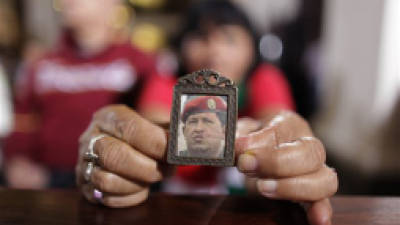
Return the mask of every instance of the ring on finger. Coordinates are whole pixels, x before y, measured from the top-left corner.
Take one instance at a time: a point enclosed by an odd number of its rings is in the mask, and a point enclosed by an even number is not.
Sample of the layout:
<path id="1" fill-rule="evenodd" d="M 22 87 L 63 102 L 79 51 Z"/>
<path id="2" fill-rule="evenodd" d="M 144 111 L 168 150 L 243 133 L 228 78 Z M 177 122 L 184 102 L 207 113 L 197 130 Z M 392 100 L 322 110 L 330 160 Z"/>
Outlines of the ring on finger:
<path id="1" fill-rule="evenodd" d="M 97 141 L 106 136 L 106 135 L 101 134 L 101 135 L 96 136 L 90 139 L 90 141 L 88 146 L 88 150 L 84 155 L 84 160 L 87 162 L 91 162 L 96 163 L 98 160 L 98 155 L 94 153 L 94 146 L 96 142 Z"/>
<path id="2" fill-rule="evenodd" d="M 88 183 L 89 183 L 91 179 L 91 175 L 94 169 L 94 162 L 89 162 L 88 161 L 87 166 L 84 172 L 84 180 Z"/>

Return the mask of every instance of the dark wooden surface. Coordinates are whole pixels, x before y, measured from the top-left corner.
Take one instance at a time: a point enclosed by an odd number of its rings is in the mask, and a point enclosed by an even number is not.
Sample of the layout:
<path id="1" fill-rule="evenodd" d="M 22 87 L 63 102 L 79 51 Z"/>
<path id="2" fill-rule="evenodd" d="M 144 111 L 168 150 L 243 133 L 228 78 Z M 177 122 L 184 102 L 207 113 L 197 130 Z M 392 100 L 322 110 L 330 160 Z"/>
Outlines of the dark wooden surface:
<path id="1" fill-rule="evenodd" d="M 65 225 L 88 224 L 133 225 L 144 224 L 148 225 L 157 224 L 163 225 L 174 224 L 194 225 L 207 224 L 211 225 L 222 224 L 237 224 L 254 225 L 258 224 L 271 225 L 307 224 L 303 209 L 297 204 L 284 201 L 274 201 L 259 197 L 221 196 L 175 196 L 163 194 L 154 194 L 144 203 L 136 207 L 124 209 L 112 209 L 97 205 L 93 205 L 82 199 L 78 192 L 70 191 L 23 191 L 2 189 L 0 193 L 0 224 L 15 225 L 33 225 L 37 224 L 44 225 L 50 224 Z M 333 220 L 333 224 L 341 225 L 400 224 L 400 198 L 338 197 L 334 197 L 332 201 L 335 212 Z"/>

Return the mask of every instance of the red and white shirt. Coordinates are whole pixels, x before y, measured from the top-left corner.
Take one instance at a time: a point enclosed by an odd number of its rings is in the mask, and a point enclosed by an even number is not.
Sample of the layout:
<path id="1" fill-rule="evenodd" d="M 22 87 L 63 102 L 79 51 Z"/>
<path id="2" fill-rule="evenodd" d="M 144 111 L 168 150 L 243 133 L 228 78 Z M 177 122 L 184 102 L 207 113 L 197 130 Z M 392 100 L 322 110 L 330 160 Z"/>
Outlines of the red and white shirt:
<path id="1" fill-rule="evenodd" d="M 15 90 L 15 111 L 17 120 L 24 121 L 28 118 L 36 118 L 37 126 L 31 127 L 25 124 L 24 129 L 17 129 L 6 140 L 4 148 L 5 157 L 9 158 L 19 155 L 27 156 L 52 169 L 60 170 L 73 171 L 77 160 L 78 152 L 78 139 L 88 125 L 94 112 L 104 106 L 115 103 L 121 103 L 122 97 L 138 88 L 140 83 L 148 80 L 155 72 L 155 68 L 153 58 L 134 48 L 129 43 L 117 43 L 110 46 L 99 54 L 88 56 L 82 55 L 71 37 L 66 35 L 57 49 L 43 57 L 32 65 L 28 65 L 26 70 L 17 78 Z M 131 104 L 135 101 L 131 99 Z"/>

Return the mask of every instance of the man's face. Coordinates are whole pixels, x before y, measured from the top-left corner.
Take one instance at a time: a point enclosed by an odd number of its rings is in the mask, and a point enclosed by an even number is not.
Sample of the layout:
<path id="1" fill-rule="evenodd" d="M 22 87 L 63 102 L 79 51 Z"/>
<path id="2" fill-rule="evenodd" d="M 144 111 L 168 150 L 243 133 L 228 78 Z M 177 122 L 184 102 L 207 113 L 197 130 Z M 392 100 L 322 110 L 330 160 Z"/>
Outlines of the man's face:
<path id="1" fill-rule="evenodd" d="M 205 112 L 203 113 L 198 113 L 191 115 L 187 118 L 186 122 L 183 128 L 183 133 L 187 144 L 188 150 L 193 156 L 206 157 L 213 157 L 218 156 L 221 146 L 225 137 L 225 129 L 223 126 L 216 113 L 212 112 Z"/>

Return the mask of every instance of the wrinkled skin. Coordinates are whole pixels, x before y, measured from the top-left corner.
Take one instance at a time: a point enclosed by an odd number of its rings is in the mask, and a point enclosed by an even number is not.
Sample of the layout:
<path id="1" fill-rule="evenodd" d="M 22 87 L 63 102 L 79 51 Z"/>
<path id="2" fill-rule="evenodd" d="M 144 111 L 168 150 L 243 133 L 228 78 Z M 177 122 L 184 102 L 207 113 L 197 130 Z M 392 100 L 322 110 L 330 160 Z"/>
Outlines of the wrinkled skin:
<path id="1" fill-rule="evenodd" d="M 305 203 L 309 221 L 312 225 L 320 225 L 331 224 L 332 209 L 328 198 L 337 191 L 338 183 L 337 175 L 334 170 L 325 165 L 325 151 L 321 142 L 314 137 L 307 123 L 295 113 L 289 112 L 281 112 L 268 122 L 261 122 L 250 119 L 243 119 L 238 121 L 238 129 L 235 150 L 237 158 L 236 163 L 237 169 L 247 176 L 247 188 L 268 198 L 290 200 Z M 162 128 L 142 118 L 139 114 L 125 106 L 117 105 L 103 108 L 96 113 L 89 127 L 80 139 L 80 157 L 76 168 L 77 182 L 84 196 L 91 202 L 96 202 L 93 196 L 94 187 L 104 193 L 101 203 L 107 206 L 116 208 L 134 206 L 146 200 L 148 196 L 150 184 L 161 180 L 173 172 L 173 167 L 165 164 L 167 145 L 167 132 Z M 83 176 L 87 164 L 83 160 L 83 155 L 87 150 L 90 139 L 100 134 L 108 135 L 94 143 L 94 151 L 99 157 L 99 167 L 95 168 L 91 176 L 91 182 L 85 183 Z"/>

